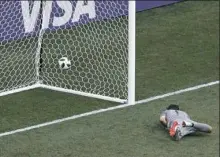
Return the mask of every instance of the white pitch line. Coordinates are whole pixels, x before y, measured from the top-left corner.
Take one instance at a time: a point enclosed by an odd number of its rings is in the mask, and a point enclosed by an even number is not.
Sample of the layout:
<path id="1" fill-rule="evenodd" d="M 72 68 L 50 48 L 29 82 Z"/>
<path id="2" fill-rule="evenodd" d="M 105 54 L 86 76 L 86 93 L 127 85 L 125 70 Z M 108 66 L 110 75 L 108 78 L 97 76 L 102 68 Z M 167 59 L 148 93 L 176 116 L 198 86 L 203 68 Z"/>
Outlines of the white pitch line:
<path id="1" fill-rule="evenodd" d="M 88 116 L 93 115 L 100 113 L 101 113 L 118 109 L 123 108 L 134 105 L 145 103 L 160 99 L 175 95 L 191 91 L 206 87 L 211 86 L 218 84 L 219 84 L 219 81 L 215 81 L 213 82 L 212 82 L 195 86 L 180 90 L 168 93 L 161 95 L 155 96 L 142 100 L 136 101 L 135 104 L 125 104 L 112 107 L 111 107 L 104 109 L 95 110 L 90 112 L 83 113 L 78 115 L 74 115 L 70 117 L 59 119 L 50 122 L 46 122 L 41 124 L 35 125 L 28 127 L 15 130 L 2 133 L 0 133 L 0 137 L 6 136 L 18 133 L 24 132 L 35 129 L 51 125 L 61 123 L 66 121 L 73 120 L 79 118 Z"/>

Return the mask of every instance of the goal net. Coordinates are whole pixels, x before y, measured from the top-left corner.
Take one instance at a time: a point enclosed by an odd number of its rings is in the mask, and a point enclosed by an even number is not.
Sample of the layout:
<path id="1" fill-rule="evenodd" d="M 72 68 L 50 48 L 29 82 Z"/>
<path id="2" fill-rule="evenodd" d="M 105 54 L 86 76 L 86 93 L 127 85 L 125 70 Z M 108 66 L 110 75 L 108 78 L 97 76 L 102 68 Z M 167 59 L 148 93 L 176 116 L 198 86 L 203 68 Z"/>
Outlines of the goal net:
<path id="1" fill-rule="evenodd" d="M 0 96 L 20 91 L 39 87 L 76 94 L 88 96 L 114 101 L 123 102 L 128 100 L 129 84 L 129 6 L 127 1 L 97 1 L 82 1 L 1 1 L 0 15 L 1 19 L 0 32 Z M 62 57 L 66 57 L 70 64 L 67 68 L 61 67 L 59 61 Z M 63 62 L 64 66 L 67 63 Z"/>

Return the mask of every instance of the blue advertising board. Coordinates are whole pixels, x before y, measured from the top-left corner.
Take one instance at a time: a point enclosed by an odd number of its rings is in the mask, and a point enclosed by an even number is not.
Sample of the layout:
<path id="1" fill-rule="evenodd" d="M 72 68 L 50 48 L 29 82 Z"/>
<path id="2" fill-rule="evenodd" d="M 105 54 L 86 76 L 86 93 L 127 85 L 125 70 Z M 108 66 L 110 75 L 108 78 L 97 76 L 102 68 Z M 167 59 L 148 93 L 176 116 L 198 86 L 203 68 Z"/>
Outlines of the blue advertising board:
<path id="1" fill-rule="evenodd" d="M 102 0 L 96 1 L 88 0 L 85 4 L 85 1 L 75 1 L 77 0 L 63 1 L 54 0 L 52 1 L 47 1 L 44 5 L 45 10 L 41 10 L 41 1 L 0 1 L 0 41 L 3 42 L 10 40 L 14 40 L 23 38 L 27 36 L 35 36 L 39 33 L 41 26 L 43 29 L 50 30 L 63 29 L 87 23 L 93 21 L 101 21 L 105 19 L 109 19 L 120 16 L 128 14 L 128 0 L 123 0 L 114 1 Z M 140 11 L 148 9 L 177 2 L 178 1 L 136 1 L 136 11 Z"/>
<path id="2" fill-rule="evenodd" d="M 175 3 L 180 1 L 182 0 L 173 0 L 169 1 L 169 0 L 160 1 L 156 0 L 152 1 L 144 0 L 146 1 L 142 0 L 138 0 L 140 1 L 136 1 L 136 11 L 141 11 L 154 8 L 156 7 L 160 7 L 166 5 Z"/>

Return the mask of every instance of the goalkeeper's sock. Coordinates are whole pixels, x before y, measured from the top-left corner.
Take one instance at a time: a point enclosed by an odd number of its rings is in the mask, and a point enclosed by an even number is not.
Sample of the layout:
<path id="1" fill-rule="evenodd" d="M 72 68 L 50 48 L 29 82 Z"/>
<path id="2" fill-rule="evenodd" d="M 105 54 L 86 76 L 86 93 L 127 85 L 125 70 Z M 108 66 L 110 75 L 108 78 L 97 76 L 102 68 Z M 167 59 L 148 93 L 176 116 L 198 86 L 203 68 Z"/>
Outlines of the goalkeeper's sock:
<path id="1" fill-rule="evenodd" d="M 194 123 L 188 122 L 187 121 L 183 121 L 182 126 L 185 127 L 193 127 L 194 125 Z"/>

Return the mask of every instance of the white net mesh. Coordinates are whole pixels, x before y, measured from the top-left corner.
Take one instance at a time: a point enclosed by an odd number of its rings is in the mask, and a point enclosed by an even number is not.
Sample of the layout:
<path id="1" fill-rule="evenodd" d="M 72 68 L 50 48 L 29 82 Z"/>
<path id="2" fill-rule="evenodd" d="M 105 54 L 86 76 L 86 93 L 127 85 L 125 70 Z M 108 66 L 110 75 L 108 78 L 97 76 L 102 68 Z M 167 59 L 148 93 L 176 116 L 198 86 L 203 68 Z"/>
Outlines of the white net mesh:
<path id="1" fill-rule="evenodd" d="M 31 24 L 26 21 L 26 34 L 16 35 L 16 38 L 9 40 L 4 39 L 4 32 L 1 31 L 0 59 L 0 74 L 1 78 L 0 85 L 0 92 L 23 86 L 31 85 L 39 80 L 45 85 L 53 86 L 78 91 L 123 99 L 127 99 L 128 65 L 128 10 L 128 6 L 127 2 L 121 1 L 62 1 L 47 1 L 43 6 L 44 10 L 43 13 L 36 7 L 38 2 L 32 2 L 24 1 L 22 5 L 21 2 L 8 2 L 1 1 L 0 4 L 6 7 L 10 7 L 13 3 L 14 7 L 21 7 L 28 3 L 30 9 L 29 14 L 33 13 L 33 11 L 40 11 L 33 29 Z M 7 27 L 12 27 L 14 26 L 7 22 L 7 18 L 13 18 L 13 22 L 19 21 L 23 21 L 21 14 L 21 9 L 17 12 L 12 13 L 8 15 L 7 9 L 1 7 L 0 14 L 6 21 Z M 70 67 L 66 69 L 59 67 L 59 58 L 66 57 L 71 63 Z M 39 65 L 39 77 L 37 77 L 37 69 Z M 0 30 L 4 30 L 5 26 L 2 24 Z M 36 62 L 41 57 L 40 61 L 36 66 Z M 9 31 L 5 29 L 6 33 Z M 42 33 L 40 30 L 44 30 Z M 15 3 L 20 3 L 19 5 Z"/>
<path id="2" fill-rule="evenodd" d="M 22 32 L 23 19 L 22 14 L 21 6 L 19 1 L 0 1 L 0 93 L 14 89 L 31 85 L 36 83 L 36 71 L 35 60 L 36 50 L 39 44 L 37 43 L 40 25 L 36 25 L 36 31 L 32 34 L 28 34 L 28 36 Z M 41 23 L 39 18 L 35 20 L 37 23 Z"/>

